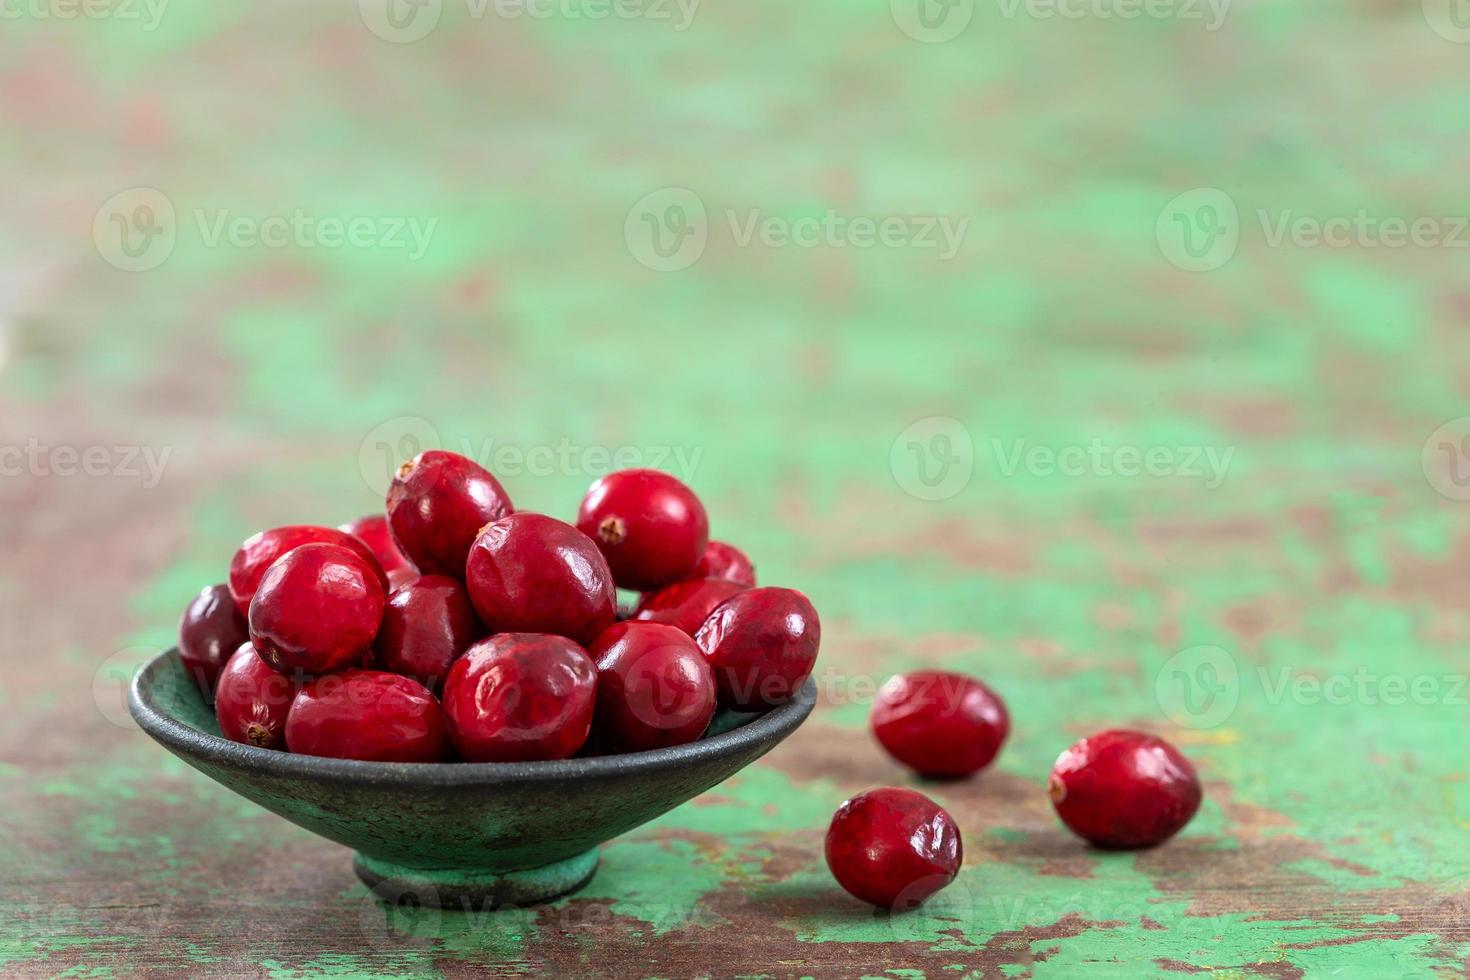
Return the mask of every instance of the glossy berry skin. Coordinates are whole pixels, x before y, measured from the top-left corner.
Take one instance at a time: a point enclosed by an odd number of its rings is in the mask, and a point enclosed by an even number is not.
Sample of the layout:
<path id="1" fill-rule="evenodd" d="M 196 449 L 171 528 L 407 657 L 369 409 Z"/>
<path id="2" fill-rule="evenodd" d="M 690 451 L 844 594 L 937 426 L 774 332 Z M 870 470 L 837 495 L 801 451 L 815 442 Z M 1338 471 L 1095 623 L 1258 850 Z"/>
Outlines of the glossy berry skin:
<path id="1" fill-rule="evenodd" d="M 282 673 L 322 674 L 355 664 L 370 650 L 381 623 L 385 604 L 384 591 L 368 562 L 354 551 L 334 544 L 307 544 L 289 551 L 268 568 L 252 601 L 249 615 L 250 637 L 263 661 Z"/>
<path id="2" fill-rule="evenodd" d="M 1135 849 L 1156 846 L 1171 837 L 1188 823 L 1200 806 L 1203 793 L 1193 765 L 1168 742 L 1145 733 L 1111 729 L 1079 741 L 1060 755 L 1052 770 L 1047 791 L 1062 822 L 1077 835 L 1099 847 L 1110 849 Z"/>
<path id="3" fill-rule="evenodd" d="M 502 762 L 564 759 L 576 753 L 587 740 L 593 715 L 597 677 L 595 666 L 583 648 L 564 637 L 545 634 L 501 633 L 474 644 L 451 668 L 445 682 L 443 701 L 450 738 L 461 757 L 470 762 Z"/>
<path id="4" fill-rule="evenodd" d="M 484 633 L 472 607 L 464 584 L 447 576 L 425 575 L 392 592 L 388 598 L 381 626 L 374 644 L 373 666 L 381 670 L 412 677 L 432 690 L 438 690 L 453 661 Z"/>
<path id="5" fill-rule="evenodd" d="M 597 689 L 592 738 L 600 752 L 613 753 L 642 751 L 693 742 L 702 736 L 715 712 L 716 694 L 712 670 L 688 634 L 672 625 L 644 622 L 620 622 L 608 628 L 588 650 L 597 670 Z"/>
<path id="6" fill-rule="evenodd" d="M 353 670 L 308 681 L 293 701 L 285 728 L 286 745 L 292 753 L 356 760 L 394 762 L 437 762 L 447 759 L 449 751 L 442 708 L 431 692 L 410 678 L 379 671 Z"/>
<path id="7" fill-rule="evenodd" d="M 334 528 L 306 525 L 291 525 L 259 532 L 247 539 L 236 553 L 231 563 L 229 575 L 229 590 L 241 614 L 248 614 L 250 602 L 266 571 L 278 558 L 294 548 L 311 543 L 328 543 L 348 548 L 366 559 L 385 591 L 389 588 L 387 576 L 369 546 L 353 535 Z"/>
<path id="8" fill-rule="evenodd" d="M 220 676 L 215 695 L 215 713 L 222 735 L 227 739 L 260 747 L 280 750 L 285 748 L 285 727 L 294 698 L 302 684 L 270 668 L 259 656 L 249 641 L 241 645 L 229 660 Z"/>
<path id="9" fill-rule="evenodd" d="M 710 540 L 694 571 L 694 577 L 727 579 L 751 589 L 757 585 L 754 565 L 746 554 L 734 546 L 724 542 Z"/>
<path id="10" fill-rule="evenodd" d="M 580 644 L 589 643 L 616 619 L 616 589 L 607 564 L 594 544 L 573 526 L 538 513 L 519 512 L 487 525 L 475 540 L 465 568 L 466 582 L 474 608 L 489 632 L 546 633 L 568 637 Z"/>
<path id="11" fill-rule="evenodd" d="M 937 671 L 922 671 L 894 676 L 878 692 L 869 721 L 879 743 L 898 761 L 924 777 L 941 779 L 968 776 L 991 763 L 1009 732 L 1009 715 L 1002 700 L 980 681 L 964 675 Z"/>
<path id="12" fill-rule="evenodd" d="M 725 601 L 746 588 L 736 582 L 717 578 L 685 580 L 643 596 L 633 618 L 639 621 L 669 624 L 693 637 L 712 612 Z"/>
<path id="13" fill-rule="evenodd" d="M 701 502 L 688 487 L 671 475 L 652 469 L 631 469 L 610 473 L 594 483 L 582 501 L 577 522 L 578 528 L 598 545 L 608 562 L 618 587 L 648 592 L 693 576 L 708 543 L 708 518 Z"/>
<path id="14" fill-rule="evenodd" d="M 206 695 L 212 692 L 219 676 L 227 661 L 248 637 L 248 629 L 245 618 L 237 609 L 226 585 L 220 584 L 206 587 L 191 601 L 180 621 L 178 643 L 180 656 L 189 675 Z"/>
<path id="15" fill-rule="evenodd" d="M 481 528 L 512 513 L 512 503 L 496 477 L 469 458 L 451 452 L 430 450 L 401 465 L 388 491 L 386 502 L 387 519 L 398 548 L 421 573 L 463 577 L 468 552 Z"/>
<path id="16" fill-rule="evenodd" d="M 856 898 L 882 908 L 910 908 L 951 883 L 962 864 L 962 844 L 958 828 L 948 813 L 926 796 L 910 789 L 880 788 L 861 793 L 844 802 L 834 814 L 825 841 L 825 856 L 829 868 L 840 885 Z"/>
<path id="17" fill-rule="evenodd" d="M 382 514 L 371 514 L 339 526 L 339 530 L 354 536 L 367 545 L 377 559 L 381 568 L 391 578 L 396 571 L 405 570 L 412 570 L 412 566 L 393 540 L 386 516 Z"/>
<path id="18" fill-rule="evenodd" d="M 813 669 L 820 644 L 820 622 L 814 607 L 802 593 L 786 588 L 762 587 L 738 593 L 716 608 L 694 637 L 714 671 L 721 704 L 744 710 L 755 710 L 780 704 L 793 698 Z"/>

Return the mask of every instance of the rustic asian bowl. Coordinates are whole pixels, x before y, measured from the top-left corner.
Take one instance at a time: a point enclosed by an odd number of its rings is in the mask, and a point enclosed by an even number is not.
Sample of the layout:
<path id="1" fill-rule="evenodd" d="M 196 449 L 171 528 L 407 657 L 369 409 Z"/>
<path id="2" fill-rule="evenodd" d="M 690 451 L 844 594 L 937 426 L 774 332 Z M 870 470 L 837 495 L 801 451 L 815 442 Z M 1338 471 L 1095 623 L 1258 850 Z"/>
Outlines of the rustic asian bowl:
<path id="1" fill-rule="evenodd" d="M 808 717 L 815 700 L 815 683 L 809 679 L 796 699 L 761 715 L 720 711 L 702 740 L 673 748 L 628 754 L 533 763 L 379 763 L 296 755 L 233 742 L 220 736 L 213 712 L 172 649 L 145 664 L 133 679 L 129 694 L 129 710 L 144 731 L 195 769 L 289 821 L 356 850 L 355 872 L 372 890 L 389 901 L 474 909 L 539 902 L 576 890 L 592 878 L 598 863 L 597 846 L 678 806 L 744 768 L 792 733 Z"/>

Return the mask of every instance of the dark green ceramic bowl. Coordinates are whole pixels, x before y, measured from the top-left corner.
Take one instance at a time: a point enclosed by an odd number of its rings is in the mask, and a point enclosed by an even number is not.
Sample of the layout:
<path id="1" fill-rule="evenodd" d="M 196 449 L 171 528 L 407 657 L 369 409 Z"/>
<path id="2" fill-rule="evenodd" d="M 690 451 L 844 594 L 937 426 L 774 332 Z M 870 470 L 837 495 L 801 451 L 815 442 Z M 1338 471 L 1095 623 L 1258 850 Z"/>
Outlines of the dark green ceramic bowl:
<path id="1" fill-rule="evenodd" d="M 357 875 L 383 898 L 459 909 L 539 902 L 582 887 L 597 870 L 597 845 L 664 813 L 726 779 L 777 745 L 807 718 L 815 700 L 815 683 L 809 679 L 797 699 L 761 715 L 720 712 L 702 740 L 673 748 L 621 755 L 536 763 L 430 764 L 375 763 L 297 755 L 237 743 L 220 737 L 212 710 L 186 673 L 175 650 L 147 662 L 134 678 L 129 693 L 129 710 L 145 732 L 195 769 L 291 822 L 356 850 Z"/>

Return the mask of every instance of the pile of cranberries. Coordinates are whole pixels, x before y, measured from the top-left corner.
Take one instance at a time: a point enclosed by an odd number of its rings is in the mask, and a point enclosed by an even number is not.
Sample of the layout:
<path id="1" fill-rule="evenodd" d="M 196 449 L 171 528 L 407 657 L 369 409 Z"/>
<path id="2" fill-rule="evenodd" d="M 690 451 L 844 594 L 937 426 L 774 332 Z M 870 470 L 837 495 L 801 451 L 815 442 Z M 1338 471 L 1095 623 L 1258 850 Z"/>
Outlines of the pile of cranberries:
<path id="1" fill-rule="evenodd" d="M 1199 808 L 1203 793 L 1194 767 L 1171 744 L 1155 736 L 1133 731 L 1111 730 L 1083 739 L 1062 753 L 1050 775 L 1047 792 L 1063 824 L 1080 837 L 1103 849 L 1138 849 L 1160 844 L 1185 827 Z M 950 813 L 916 790 L 889 787 L 869 790 L 847 800 L 836 810 L 826 837 L 825 859 L 837 882 L 853 896 L 885 909 L 910 908 L 954 881 L 963 857 L 960 833 Z M 891 757 L 928 780 L 968 777 L 992 763 L 1009 732 L 1009 715 L 1001 698 L 979 680 L 956 673 L 922 671 L 892 677 L 879 691 L 870 718 L 873 734 Z"/>
<path id="2" fill-rule="evenodd" d="M 222 735 L 237 742 L 309 755 L 389 762 L 528 761 L 657 749 L 700 739 L 719 705 L 745 711 L 767 710 L 794 697 L 813 669 L 821 636 L 818 614 L 801 592 L 757 585 L 751 561 L 733 545 L 710 540 L 705 508 L 689 487 L 663 472 L 641 469 L 614 472 L 593 483 L 573 525 L 539 513 L 515 510 L 497 478 L 475 462 L 455 453 L 429 450 L 402 465 L 388 492 L 385 511 L 336 528 L 301 525 L 264 530 L 245 541 L 231 561 L 227 583 L 204 589 L 184 612 L 178 646 L 185 666 L 213 701 Z M 618 588 L 643 593 L 635 608 L 619 611 Z"/>

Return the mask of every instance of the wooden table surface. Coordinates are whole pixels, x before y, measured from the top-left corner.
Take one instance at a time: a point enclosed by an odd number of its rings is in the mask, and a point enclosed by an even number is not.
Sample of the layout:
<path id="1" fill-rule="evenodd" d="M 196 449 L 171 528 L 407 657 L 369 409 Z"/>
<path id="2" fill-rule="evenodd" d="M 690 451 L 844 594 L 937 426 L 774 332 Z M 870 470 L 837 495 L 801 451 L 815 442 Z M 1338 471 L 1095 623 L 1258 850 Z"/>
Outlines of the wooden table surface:
<path id="1" fill-rule="evenodd" d="M 1209 5 L 1158 4 L 1144 17 L 1103 16 L 1117 4 L 959 3 L 924 21 L 906 0 L 716 3 L 603 8 L 570 0 L 536 14 L 433 1 L 394 21 L 362 4 L 129 5 L 69 18 L 59 0 L 37 0 L 0 33 L 0 657 L 0 971 L 11 976 L 631 975 L 672 976 L 1453 976 L 1470 964 L 1466 652 L 1470 645 L 1470 351 L 1463 35 L 1442 4 L 1239 2 L 1214 24 Z M 336 523 L 373 510 L 399 454 L 433 444 L 470 453 L 500 472 L 517 505 L 569 517 L 588 482 L 611 465 L 655 464 L 687 478 L 708 504 L 716 534 L 749 550 L 764 582 L 802 588 L 822 611 L 821 702 L 808 724 L 769 757 L 691 803 L 603 847 L 601 871 L 576 897 L 511 913 L 393 912 L 352 877 L 348 851 L 280 820 L 184 767 L 131 725 L 120 700 L 130 669 L 171 642 L 179 611 L 253 530 L 287 522 Z M 995 766 L 975 780 L 924 786 L 964 830 L 962 874 L 920 912 L 888 918 L 845 897 L 824 869 L 821 837 L 837 803 L 866 787 L 915 784 L 866 734 L 872 689 L 893 672 L 925 665 L 977 673 L 1009 701 L 1014 734 Z M 1092 852 L 1059 827 L 1043 792 L 1050 763 L 1073 739 L 1112 725 L 1163 733 L 1199 764 L 1208 797 L 1197 819 L 1169 846 L 1136 855 Z"/>

